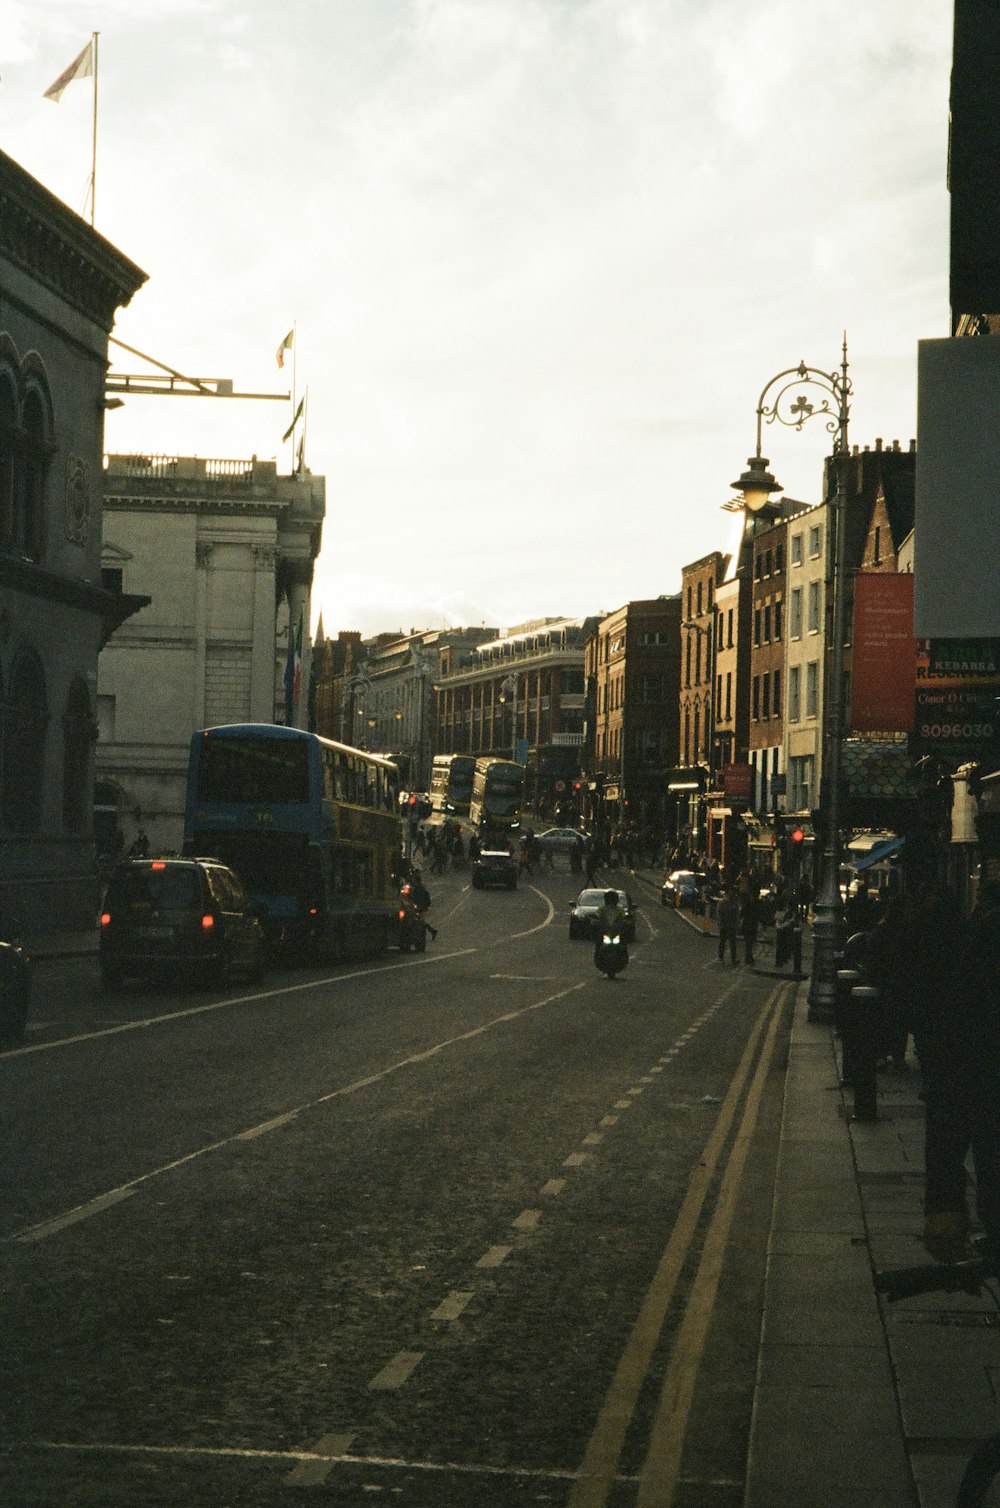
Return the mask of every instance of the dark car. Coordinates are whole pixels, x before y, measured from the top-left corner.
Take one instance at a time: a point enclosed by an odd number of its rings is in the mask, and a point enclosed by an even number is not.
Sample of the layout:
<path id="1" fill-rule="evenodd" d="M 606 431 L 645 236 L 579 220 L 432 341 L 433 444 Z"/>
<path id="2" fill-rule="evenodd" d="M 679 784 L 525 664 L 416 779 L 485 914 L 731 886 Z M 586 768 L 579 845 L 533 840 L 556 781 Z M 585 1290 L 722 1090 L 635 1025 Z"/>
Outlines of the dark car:
<path id="1" fill-rule="evenodd" d="M 31 958 L 27 951 L 17 943 L 0 942 L 0 1045 L 15 1044 L 21 1040 L 25 1029 L 30 1001 L 32 969 Z"/>
<path id="2" fill-rule="evenodd" d="M 100 919 L 99 957 L 102 980 L 107 989 L 118 989 L 126 976 L 171 976 L 180 971 L 208 984 L 220 984 L 231 970 L 257 980 L 263 973 L 267 959 L 261 907 L 254 905 L 236 873 L 218 861 L 210 859 L 163 857 L 131 860 L 118 867 L 110 880 Z"/>
<path id="3" fill-rule="evenodd" d="M 604 906 L 606 890 L 596 889 L 584 889 L 571 905 L 569 925 L 569 940 L 585 938 L 594 939 L 598 932 L 598 917 Z M 622 928 L 623 939 L 627 942 L 634 942 L 636 933 L 635 907 L 628 893 L 619 889 L 616 893 L 619 905 L 626 915 Z"/>
<path id="4" fill-rule="evenodd" d="M 660 897 L 662 905 L 694 909 L 697 905 L 707 878 L 703 873 L 686 870 L 676 870 L 667 875 L 661 887 Z"/>
<path id="5" fill-rule="evenodd" d="M 481 889 L 491 886 L 514 889 L 518 881 L 518 860 L 506 850 L 482 849 L 476 859 L 472 869 L 472 887 Z"/>

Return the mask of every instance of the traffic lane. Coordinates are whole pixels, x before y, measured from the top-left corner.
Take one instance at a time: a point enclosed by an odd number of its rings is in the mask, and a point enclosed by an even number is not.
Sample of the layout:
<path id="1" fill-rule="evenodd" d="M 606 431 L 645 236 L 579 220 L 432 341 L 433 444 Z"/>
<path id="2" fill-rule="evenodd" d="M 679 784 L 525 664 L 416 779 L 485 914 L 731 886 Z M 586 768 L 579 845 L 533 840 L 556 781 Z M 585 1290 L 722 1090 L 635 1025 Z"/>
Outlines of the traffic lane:
<path id="1" fill-rule="evenodd" d="M 0 1169 L 1 1231 L 8 1234 L 87 1202 L 174 1159 L 195 1156 L 222 1139 L 244 1134 L 323 1095 L 479 1025 L 496 1013 L 495 998 L 511 985 L 529 990 L 537 980 L 552 985 L 590 975 L 590 953 L 586 945 L 570 945 L 552 929 L 534 922 L 515 944 L 508 939 L 477 954 L 443 955 L 357 967 L 317 979 L 311 972 L 294 984 L 202 1004 L 178 1001 L 176 1011 L 146 1018 L 140 1027 L 80 1038 L 44 1051 L 38 1046 L 0 1059 L 0 1081 L 5 1087 L 0 1123 L 10 1155 Z M 495 898 L 486 894 L 475 934 L 495 932 L 500 919 L 514 920 L 502 906 L 492 927 L 482 925 Z M 58 1083 L 60 1115 L 50 1115 L 51 1084 Z M 630 978 L 642 968 L 636 949 Z"/>
<path id="2" fill-rule="evenodd" d="M 32 1399 L 32 1415 L 56 1432 L 110 1428 L 108 1396 L 122 1400 L 110 1413 L 124 1440 L 155 1429 L 159 1417 L 186 1441 L 200 1419 L 219 1420 L 218 1381 L 223 1380 L 227 1432 L 255 1440 L 280 1417 L 290 1438 L 305 1428 L 317 1406 L 315 1373 L 337 1370 L 332 1412 L 354 1416 L 372 1389 L 372 1367 L 388 1365 L 399 1352 L 398 1340 L 427 1321 L 428 1285 L 448 1299 L 472 1273 L 494 1290 L 497 1270 L 518 1245 L 538 1234 L 531 1211 L 561 1177 L 572 1185 L 586 1167 L 602 1137 L 595 1111 L 628 1090 L 634 1105 L 646 1087 L 621 1083 L 621 1053 L 610 1040 L 597 1069 L 596 1027 L 613 1036 L 613 1014 L 604 1000 L 581 1020 L 525 1038 L 518 1053 L 481 1037 L 468 1072 L 454 1057 L 425 1060 L 402 1096 L 384 1083 L 350 1108 L 342 1099 L 311 1129 L 301 1121 L 184 1171 L 183 1187 L 167 1187 L 32 1247 L 18 1332 L 34 1337 L 73 1334 L 76 1311 L 83 1334 L 61 1370 L 75 1379 L 69 1399 L 47 1398 L 51 1416 L 36 1403 L 53 1392 L 44 1354 L 8 1379 L 5 1397 Z M 691 1135 L 698 1106 L 674 1085 L 666 1103 L 654 1108 L 657 1075 L 648 1074 L 658 1151 L 654 1161 L 655 1215 L 635 1224 L 643 1205 L 634 1142 L 583 1222 L 603 1220 L 599 1254 L 610 1267 L 599 1280 L 571 1284 L 585 1302 L 584 1324 L 592 1326 L 595 1295 L 610 1314 L 608 1295 L 621 1285 L 619 1266 L 647 1267 L 662 1236 L 671 1177 L 661 1151 L 666 1121 Z M 125 1337 L 109 1358 L 98 1342 L 110 1330 Z M 180 1392 L 165 1409 L 162 1378 L 177 1379 Z M 635 1033 L 631 1012 L 617 1023 L 631 1043 Z M 711 1051 L 712 1084 L 722 1082 L 718 1051 Z M 523 1023 L 542 1028 L 551 1018 L 536 1012 Z"/>

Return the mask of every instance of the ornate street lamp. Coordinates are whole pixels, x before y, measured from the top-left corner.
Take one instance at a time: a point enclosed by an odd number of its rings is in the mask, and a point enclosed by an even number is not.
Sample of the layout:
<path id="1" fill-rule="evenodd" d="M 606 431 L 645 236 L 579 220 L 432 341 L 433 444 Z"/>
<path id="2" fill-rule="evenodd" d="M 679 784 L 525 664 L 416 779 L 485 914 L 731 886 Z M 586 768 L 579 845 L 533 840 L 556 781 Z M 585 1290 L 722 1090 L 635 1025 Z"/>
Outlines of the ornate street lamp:
<path id="1" fill-rule="evenodd" d="M 820 885 L 814 908 L 812 973 L 809 995 L 810 1020 L 832 1021 L 835 1006 L 837 958 L 842 916 L 839 886 L 842 746 L 845 715 L 843 664 L 846 610 L 846 537 L 849 453 L 848 442 L 849 400 L 851 395 L 845 334 L 840 368 L 830 374 L 801 362 L 798 367 L 781 372 L 764 386 L 757 408 L 757 447 L 743 475 L 732 486 L 741 493 L 750 518 L 765 510 L 771 493 L 779 489 L 761 452 L 762 425 L 777 422 L 800 431 L 807 420 L 819 416 L 834 439 L 835 493 L 833 507 L 830 638 L 824 694 L 825 744 L 820 794 L 822 845 Z M 824 394 L 818 403 L 809 402 L 801 391 L 804 386 Z"/>
<path id="2" fill-rule="evenodd" d="M 499 700 L 502 704 L 510 699 L 512 710 L 511 760 L 516 761 L 517 755 L 517 740 L 518 688 L 516 675 L 511 674 L 505 677 L 501 684 Z"/>

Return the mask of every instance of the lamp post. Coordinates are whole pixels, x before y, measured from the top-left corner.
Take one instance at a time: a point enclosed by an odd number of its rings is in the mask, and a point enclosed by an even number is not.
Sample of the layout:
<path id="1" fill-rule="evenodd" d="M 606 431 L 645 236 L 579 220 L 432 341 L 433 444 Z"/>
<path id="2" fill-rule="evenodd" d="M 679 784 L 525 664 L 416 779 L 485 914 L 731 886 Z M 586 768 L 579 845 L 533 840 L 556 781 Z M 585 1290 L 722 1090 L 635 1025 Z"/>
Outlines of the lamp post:
<path id="1" fill-rule="evenodd" d="M 683 619 L 680 624 L 681 629 L 696 635 L 696 671 L 694 687 L 700 686 L 701 638 L 707 639 L 706 670 L 708 686 L 708 709 L 703 726 L 699 719 L 699 735 L 693 750 L 693 766 L 707 769 L 707 788 L 711 788 L 714 768 L 713 756 L 715 677 L 713 655 L 715 636 L 711 627 L 690 619 Z M 697 791 L 689 799 L 689 813 L 692 829 L 692 846 L 696 853 L 700 851 L 702 825 L 700 815 L 703 792 Z M 705 757 L 702 761 L 702 749 Z M 685 689 L 692 690 L 690 685 Z"/>
<path id="2" fill-rule="evenodd" d="M 813 931 L 813 964 L 809 995 L 809 1019 L 816 1021 L 833 1020 L 836 991 L 837 953 L 842 922 L 839 886 L 842 748 L 845 712 L 843 663 L 846 611 L 846 525 L 849 454 L 848 441 L 850 385 L 845 334 L 840 369 L 829 373 L 805 364 L 779 373 L 764 386 L 757 407 L 757 453 L 749 458 L 747 471 L 732 485 L 742 494 L 745 508 L 753 519 L 767 509 L 770 493 L 780 490 L 761 452 L 762 425 L 776 421 L 799 431 L 809 418 L 821 417 L 834 439 L 835 496 L 833 500 L 831 570 L 830 644 L 824 689 L 825 743 L 820 794 L 822 845 L 820 888 L 815 901 Z M 804 386 L 824 394 L 819 403 L 810 403 L 800 391 Z"/>
<path id="3" fill-rule="evenodd" d="M 517 760 L 517 715 L 518 711 L 517 682 L 517 677 L 512 674 L 505 677 L 501 685 L 499 700 L 503 705 L 509 698 L 511 702 L 512 714 L 511 755 L 512 762 Z"/>

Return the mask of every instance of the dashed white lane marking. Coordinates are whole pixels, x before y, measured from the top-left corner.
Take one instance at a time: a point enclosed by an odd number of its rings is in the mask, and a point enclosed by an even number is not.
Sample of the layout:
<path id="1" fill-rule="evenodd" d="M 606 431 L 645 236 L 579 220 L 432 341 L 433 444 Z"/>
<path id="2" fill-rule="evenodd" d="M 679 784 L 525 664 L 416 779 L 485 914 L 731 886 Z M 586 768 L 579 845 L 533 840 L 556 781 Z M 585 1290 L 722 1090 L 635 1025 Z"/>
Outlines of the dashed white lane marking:
<path id="1" fill-rule="evenodd" d="M 650 1068 L 650 1076 L 655 1076 L 663 1072 L 663 1068 L 662 1064 L 658 1064 Z"/>
<path id="2" fill-rule="evenodd" d="M 406 1351 L 399 1351 L 369 1383 L 369 1389 L 389 1391 L 397 1389 L 405 1383 L 415 1370 L 424 1356 L 424 1352 Z"/>
<path id="3" fill-rule="evenodd" d="M 561 1193 L 566 1184 L 566 1179 L 555 1178 L 547 1181 L 541 1188 L 540 1193 L 545 1196 L 554 1197 Z"/>
<path id="4" fill-rule="evenodd" d="M 297 1118 L 298 1111 L 292 1111 L 238 1134 L 235 1140 L 244 1141 L 249 1141 L 287 1124 Z"/>
<path id="5" fill-rule="evenodd" d="M 474 1291 L 453 1291 L 430 1313 L 429 1318 L 433 1320 L 450 1321 L 459 1317 L 474 1297 Z"/>
<path id="6" fill-rule="evenodd" d="M 302 1460 L 285 1480 L 287 1485 L 302 1486 L 316 1486 L 324 1484 L 334 1462 L 329 1458 L 341 1456 L 348 1451 L 355 1437 L 355 1432 L 340 1432 L 323 1436 L 312 1448 L 311 1454 L 326 1459 L 314 1460 Z"/>
<path id="7" fill-rule="evenodd" d="M 603 1135 L 598 1132 L 593 1132 L 587 1134 L 583 1139 L 583 1146 L 592 1146 L 601 1144 L 604 1139 Z"/>
<path id="8" fill-rule="evenodd" d="M 608 1114 L 603 1116 L 599 1124 L 602 1128 L 610 1128 L 617 1124 L 618 1117 L 613 1115 Z"/>
<path id="9" fill-rule="evenodd" d="M 536 1228 L 541 1218 L 541 1211 L 528 1209 L 521 1212 L 512 1222 L 513 1227 L 520 1230 L 532 1230 Z"/>
<path id="10" fill-rule="evenodd" d="M 168 1023 L 238 1006 L 256 1003 L 306 991 L 414 967 L 440 963 L 475 953 L 478 948 L 468 948 L 447 953 L 421 957 L 418 962 L 412 961 L 326 977 L 213 1002 L 67 1037 L 14 1049 L 3 1054 L 4 1061 L 130 1032 L 164 1025 Z"/>
<path id="11" fill-rule="evenodd" d="M 78 1222 L 86 1219 L 129 1197 L 135 1192 L 135 1188 L 127 1187 L 103 1195 L 63 1215 L 37 1225 L 17 1238 L 21 1242 L 35 1241 L 56 1233 Z"/>
<path id="12" fill-rule="evenodd" d="M 209 1154 L 248 1139 L 260 1129 L 272 1129 L 275 1122 L 273 1118 L 259 1127 L 252 1127 L 204 1146 L 150 1170 L 122 1185 L 76 1207 L 4 1239 L 17 1243 L 36 1241 L 97 1213 L 127 1197 L 152 1179 L 185 1166 Z M 585 987 L 581 981 L 541 1000 L 508 1011 L 449 1039 L 444 1039 L 423 1050 L 293 1108 L 284 1115 L 286 1120 L 330 1102 L 353 1094 L 381 1082 L 406 1068 L 428 1061 L 445 1050 L 476 1038 L 497 1027 L 515 1021 Z"/>
<path id="13" fill-rule="evenodd" d="M 489 1269 L 498 1267 L 504 1262 L 513 1249 L 511 1245 L 494 1245 L 476 1262 L 475 1266 L 480 1269 Z"/>
<path id="14" fill-rule="evenodd" d="M 619 1109 L 629 1109 L 632 1103 L 631 1099 L 624 1099 L 624 1098 L 615 1102 L 614 1108 Z"/>
<path id="15" fill-rule="evenodd" d="M 573 1153 L 564 1159 L 563 1166 L 570 1167 L 578 1167 L 585 1163 L 588 1159 L 588 1154 L 584 1153 Z"/>
<path id="16" fill-rule="evenodd" d="M 642 1094 L 643 1090 L 643 1086 L 641 1084 L 632 1086 L 625 1092 L 630 1096 L 634 1097 Z"/>

